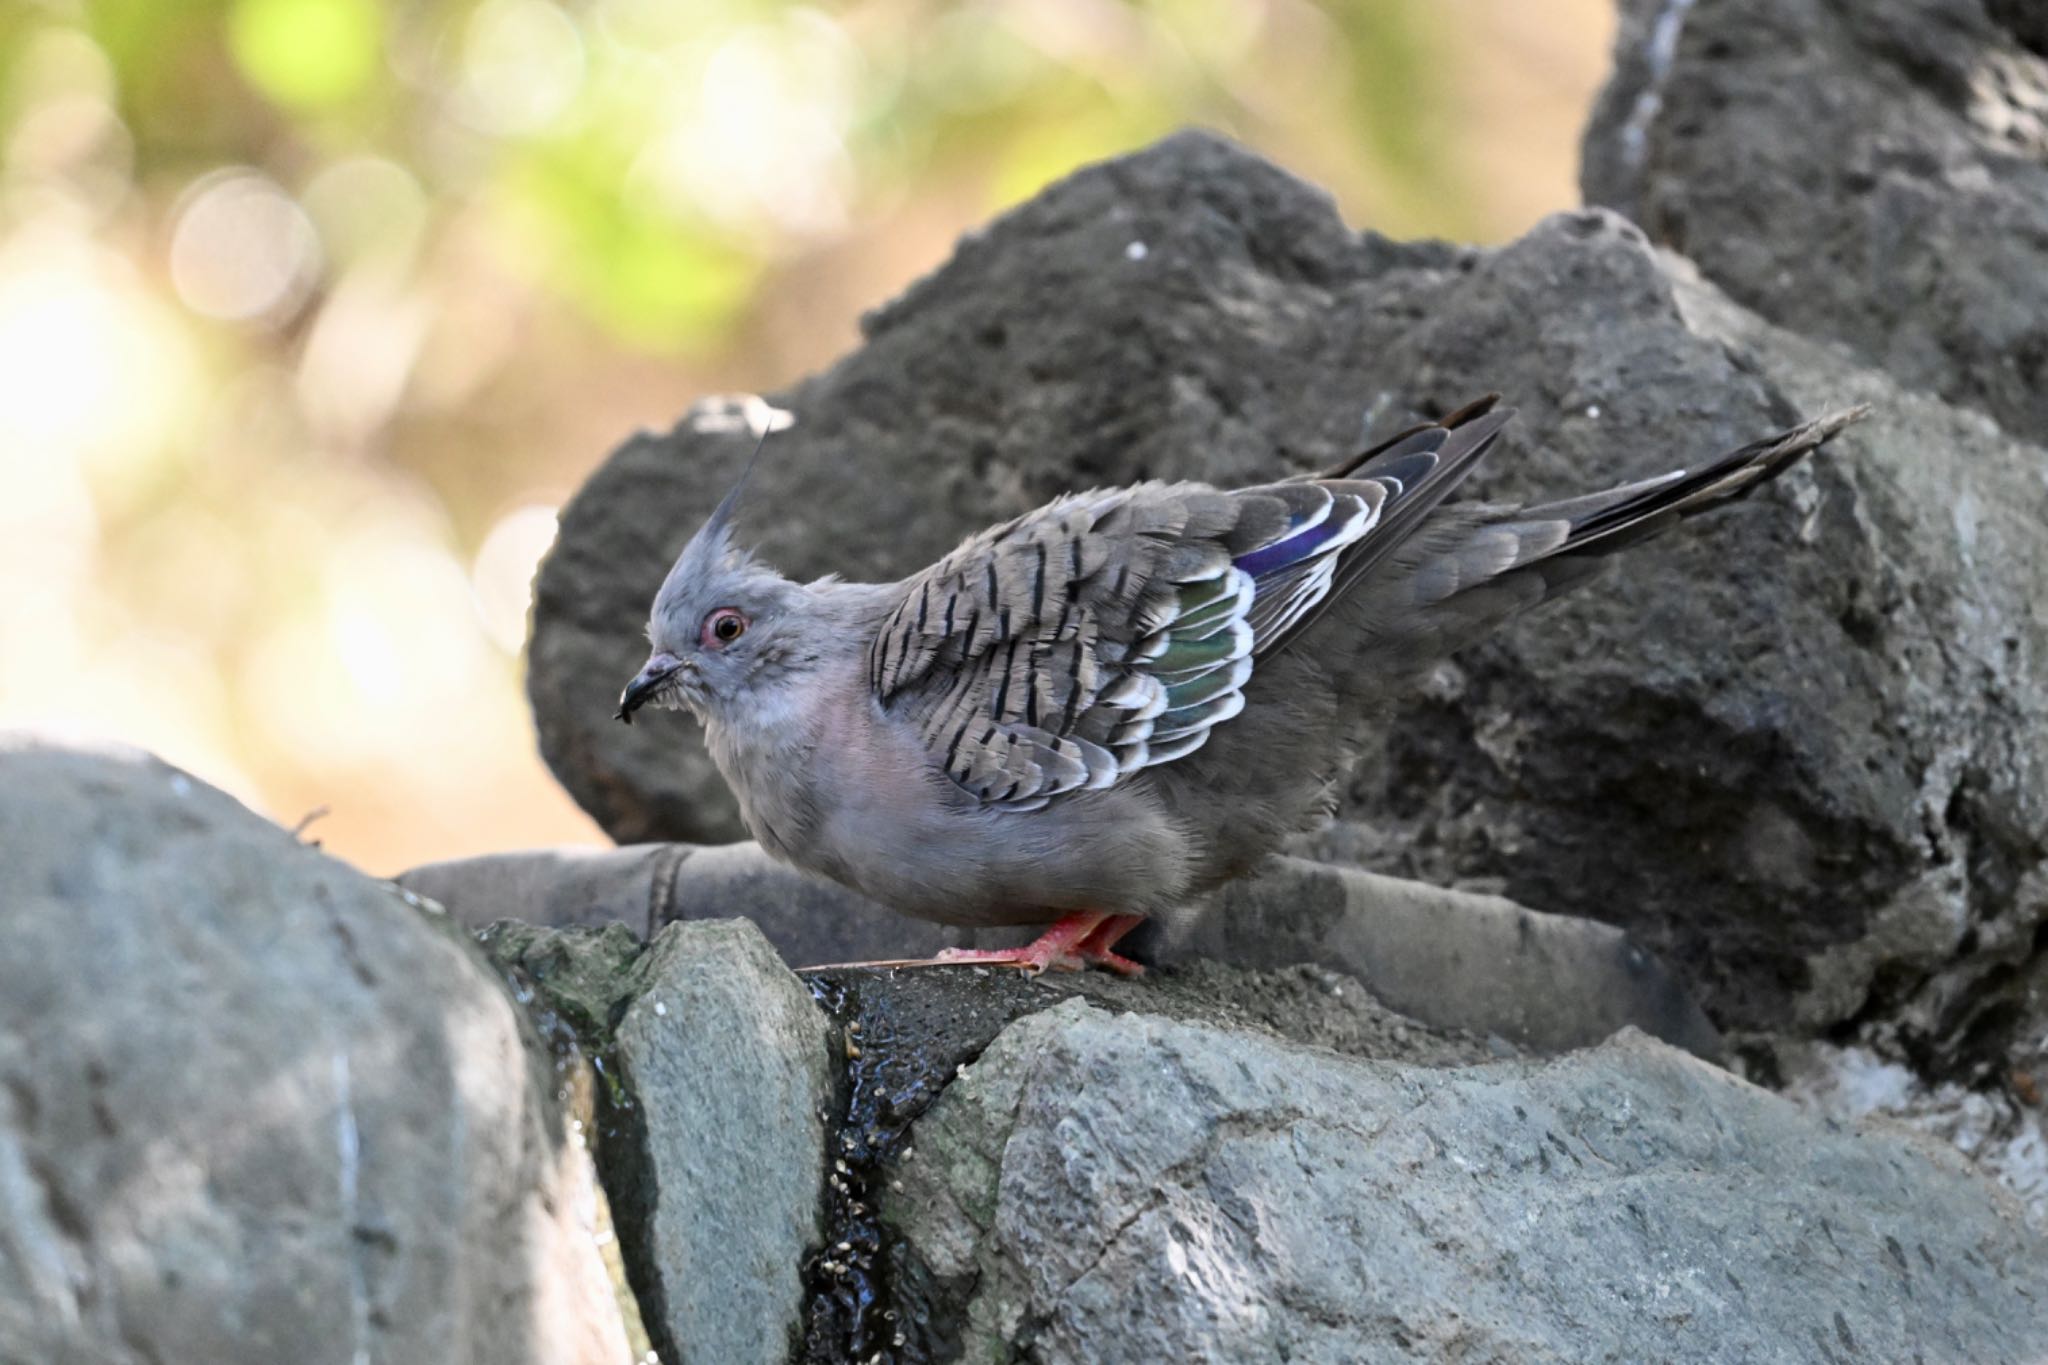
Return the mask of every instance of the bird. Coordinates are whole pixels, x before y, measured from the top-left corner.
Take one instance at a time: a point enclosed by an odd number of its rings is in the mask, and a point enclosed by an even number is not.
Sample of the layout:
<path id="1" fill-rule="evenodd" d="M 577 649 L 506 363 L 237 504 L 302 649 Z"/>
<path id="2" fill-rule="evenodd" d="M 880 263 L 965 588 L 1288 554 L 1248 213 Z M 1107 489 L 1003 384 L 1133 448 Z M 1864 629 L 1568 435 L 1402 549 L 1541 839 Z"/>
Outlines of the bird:
<path id="1" fill-rule="evenodd" d="M 958 926 L 1050 925 L 1029 945 L 867 965 L 977 964 L 1025 969 L 1144 971 L 1116 947 L 1131 930 L 1255 869 L 1287 839 L 1326 820 L 1370 720 L 1445 656 L 1593 578 L 1615 553 L 1755 491 L 1867 413 L 1859 407 L 1823 416 L 1691 467 L 1536 506 L 1451 499 L 1515 415 L 1492 394 L 1314 473 L 1241 488 L 1158 480 L 1071 493 L 972 536 L 929 567 L 893 583 L 788 580 L 736 541 L 734 512 L 767 437 L 659 585 L 648 618 L 649 659 L 621 692 L 617 720 L 649 707 L 692 711 L 750 832 L 771 855 L 911 916 Z"/>

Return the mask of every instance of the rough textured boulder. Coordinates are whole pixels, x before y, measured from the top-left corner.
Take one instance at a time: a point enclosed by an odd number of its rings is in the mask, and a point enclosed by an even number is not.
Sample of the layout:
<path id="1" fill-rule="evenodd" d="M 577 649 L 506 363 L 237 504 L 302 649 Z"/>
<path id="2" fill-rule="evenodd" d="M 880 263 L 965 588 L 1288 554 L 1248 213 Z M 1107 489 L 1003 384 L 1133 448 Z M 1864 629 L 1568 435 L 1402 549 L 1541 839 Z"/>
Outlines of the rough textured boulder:
<path id="1" fill-rule="evenodd" d="M 2028 1230 L 2000 1192 L 1962 1172 L 1955 1154 L 1890 1131 L 1833 1129 L 1760 1090 L 1634 1034 L 1563 1060 L 1451 1069 L 1349 1059 L 1251 1035 L 1153 1018 L 1109 1015 L 1075 1002 L 1011 1025 L 915 1126 L 915 1159 L 902 1161 L 883 1212 L 922 1258 L 922 1321 L 947 1321 L 961 1361 L 1130 1362 L 1437 1360 L 2035 1359 L 2048 1349 L 2048 1239 Z"/>
<path id="2" fill-rule="evenodd" d="M 1719 1053 L 1720 1038 L 1678 978 L 1623 933 L 1596 922 L 1534 912 L 1497 897 L 1450 890 L 1296 858 L 1276 858 L 1263 871 L 1167 926 L 1148 926 L 1130 949 L 1149 961 L 1183 965 L 1206 957 L 1257 969 L 1311 963 L 1354 976 L 1387 1005 L 1430 1026 L 1501 1037 L 1539 1052 L 1595 1044 L 1628 1025 L 1705 1056 Z M 929 955 L 950 942 L 982 947 L 1023 940 L 1030 929 L 964 933 L 914 921 L 771 860 L 753 844 L 712 847 L 653 845 L 612 851 L 540 850 L 451 861 L 403 873 L 401 883 L 443 904 L 456 919 L 481 928 L 506 917 L 536 926 L 606 926 L 611 962 L 634 937 L 673 922 L 740 916 L 754 923 L 791 966 Z M 581 1028 L 602 1020 L 612 976 L 601 972 L 594 987 L 558 974 L 587 969 L 592 954 L 533 960 L 515 930 L 510 959 L 537 975 L 555 977 L 548 989 Z"/>
<path id="3" fill-rule="evenodd" d="M 2048 724 L 2048 623 L 2036 587 L 2048 573 L 2048 491 L 2037 477 L 2043 452 L 1744 315 L 1618 217 L 1597 211 L 1561 216 L 1495 252 L 1395 243 L 1345 229 L 1323 195 L 1218 139 L 1189 134 L 1069 178 L 962 244 L 953 261 L 869 319 L 863 348 L 777 399 L 797 420 L 769 454 L 744 521 L 774 562 L 792 573 L 902 574 L 971 530 L 1074 485 L 1166 474 L 1233 482 L 1297 470 L 1353 448 L 1362 412 L 1375 435 L 1496 388 L 1523 410 L 1472 491 L 1513 498 L 1590 487 L 1715 453 L 1825 407 L 1875 399 L 1882 415 L 1746 505 L 1634 554 L 1628 571 L 1467 654 L 1392 712 L 1347 801 L 1373 867 L 1442 883 L 1472 882 L 1536 909 L 1603 918 L 1689 971 L 1718 1020 L 1745 1029 L 1807 1028 L 1883 1014 L 1957 952 L 2024 938 L 2043 912 L 2014 891 L 2044 865 L 2048 777 L 2019 740 Z M 530 684 L 546 753 L 571 790 L 619 837 L 724 835 L 732 818 L 686 717 L 626 729 L 607 720 L 612 693 L 638 662 L 639 620 L 667 559 L 724 489 L 749 443 L 725 411 L 705 409 L 666 437 L 642 437 L 615 454 L 571 505 L 539 584 Z"/>
<path id="4" fill-rule="evenodd" d="M 1457 281 L 1401 353 L 1426 376 L 1457 362 L 1471 372 L 1529 375 L 1514 391 L 1557 395 L 1558 410 L 1531 415 L 1536 442 L 1491 462 L 1479 491 L 1516 498 L 1585 481 L 1624 460 L 1606 449 L 1669 450 L 1676 431 L 1703 447 L 1816 406 L 1873 400 L 1881 416 L 1747 505 L 1637 554 L 1624 573 L 1464 656 L 1389 730 L 1385 757 L 1360 769 L 1357 807 L 1408 833 L 1396 865 L 1436 878 L 1491 874 L 1517 902 L 1621 921 L 1666 958 L 1694 965 L 1713 1011 L 1737 1027 L 1819 1027 L 1882 1007 L 1895 982 L 1921 978 L 1978 934 L 2037 918 L 2011 892 L 2043 860 L 2048 774 L 2029 759 L 2024 739 L 2048 719 L 2048 621 L 2034 587 L 2048 570 L 2048 493 L 2037 476 L 2044 455 L 1970 416 L 1899 390 L 1743 313 L 1617 220 L 1592 213 L 1546 225 Z"/>
<path id="5" fill-rule="evenodd" d="M 1871 933 L 1817 957 L 1804 1021 L 1854 1020 L 1811 1047 L 1798 1038 L 1757 1047 L 1756 1070 L 1839 1113 L 1884 1112 L 1951 1138 L 2041 1208 L 2048 1208 L 2048 1168 L 2040 1128 L 2048 1076 L 2048 865 L 2044 865 L 2037 700 L 2044 613 L 2038 592 L 1983 593 L 1989 581 L 2040 582 L 2038 490 L 2048 442 L 2048 8 L 2034 0 L 1726 0 L 1702 5 L 1626 0 L 1612 76 L 1585 135 L 1582 181 L 1588 199 L 1630 213 L 1658 243 L 1686 252 L 1718 289 L 1787 329 L 1839 344 L 1827 349 L 1763 325 L 1712 290 L 1679 289 L 1687 315 L 1804 405 L 1853 384 L 1881 405 L 1869 439 L 1895 443 L 1897 496 L 1869 500 L 1863 522 L 1896 571 L 1869 578 L 1862 602 L 1885 619 L 1879 636 L 1910 664 L 1894 673 L 1895 713 L 1872 716 L 1878 735 L 1921 710 L 1954 704 L 1979 737 L 1954 747 L 1905 745 L 1906 771 L 1920 773 L 1928 855 L 1919 879 L 1881 911 Z M 1886 392 L 1853 379 L 1842 348 L 1889 372 L 1902 392 Z M 1976 409 L 2031 445 L 2008 444 Z"/>
<path id="6" fill-rule="evenodd" d="M 2048 581 L 2047 449 L 2010 440 L 1989 420 L 1882 382 L 1829 348 L 1770 326 L 1695 279 L 1682 262 L 1668 261 L 1679 305 L 1690 325 L 1751 363 L 1784 374 L 1787 397 L 1801 405 L 1844 390 L 1882 405 L 1883 420 L 1867 439 L 1868 457 L 1889 472 L 1857 509 L 1852 606 L 1844 624 L 1866 648 L 1890 703 L 1848 722 L 1868 725 L 1865 764 L 1886 754 L 1900 766 L 1886 793 L 1919 819 L 1925 849 L 1910 878 L 1875 909 L 1866 934 L 1813 956 L 1797 1022 L 1809 1037 L 1846 1019 L 1935 1084 L 1998 1085 L 2048 1038 L 2048 997 L 2038 989 L 2048 961 L 2048 775 L 2041 763 L 2048 601 L 2027 584 Z M 1906 777 L 1918 777 L 1917 800 L 1903 792 Z M 1872 640 L 1865 612 L 1885 622 Z"/>
<path id="7" fill-rule="evenodd" d="M 134 1363 L 410 1360 L 615 1365 L 628 1354 L 622 1319 L 593 1236 L 597 1202 L 586 1153 L 561 1122 L 553 1067 L 495 975 L 460 932 L 420 910 L 417 898 L 349 870 L 176 769 L 133 752 L 85 753 L 0 737 L 0 1361 Z"/>
<path id="8" fill-rule="evenodd" d="M 1615 70 L 1585 137 L 1582 181 L 1587 201 L 1622 209 L 1661 243 L 1688 254 L 1728 294 L 1774 321 L 1811 336 L 1839 339 L 1907 385 L 1982 410 L 2037 444 L 2048 440 L 2048 9 L 2035 0 L 1728 0 L 1696 5 L 1664 0 L 1625 0 Z"/>

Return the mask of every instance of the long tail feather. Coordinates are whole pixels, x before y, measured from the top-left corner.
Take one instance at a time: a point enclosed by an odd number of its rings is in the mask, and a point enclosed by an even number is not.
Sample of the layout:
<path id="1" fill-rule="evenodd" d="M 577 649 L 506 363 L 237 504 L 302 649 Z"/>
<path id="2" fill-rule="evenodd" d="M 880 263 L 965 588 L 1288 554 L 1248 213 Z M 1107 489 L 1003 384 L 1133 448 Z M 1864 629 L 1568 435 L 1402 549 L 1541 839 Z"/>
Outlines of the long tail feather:
<path id="1" fill-rule="evenodd" d="M 1869 413 L 1859 407 L 1826 416 L 1725 454 L 1706 464 L 1559 501 L 1520 508 L 1468 503 L 1443 506 L 1441 491 L 1369 561 L 1331 593 L 1332 602 L 1350 587 L 1344 615 L 1357 631 L 1355 658 L 1374 673 L 1423 665 L 1482 636 L 1505 620 L 1591 580 L 1609 555 L 1655 536 L 1679 522 L 1744 498 Z M 1461 480 L 1498 431 L 1496 417 L 1461 426 L 1481 438 L 1463 443 L 1452 481 Z M 1426 437 L 1411 434 L 1371 457 L 1352 477 L 1366 478 L 1383 463 L 1408 457 L 1410 444 Z M 1452 434 L 1437 430 L 1438 456 L 1450 451 Z"/>
<path id="2" fill-rule="evenodd" d="M 1670 525 L 1743 498 L 1785 472 L 1845 428 L 1869 415 L 1867 404 L 1828 415 L 1731 452 L 1694 471 L 1685 470 L 1578 499 L 1525 509 L 1516 520 L 1563 519 L 1571 524 L 1571 534 L 1554 554 L 1605 554 L 1638 543 Z"/>

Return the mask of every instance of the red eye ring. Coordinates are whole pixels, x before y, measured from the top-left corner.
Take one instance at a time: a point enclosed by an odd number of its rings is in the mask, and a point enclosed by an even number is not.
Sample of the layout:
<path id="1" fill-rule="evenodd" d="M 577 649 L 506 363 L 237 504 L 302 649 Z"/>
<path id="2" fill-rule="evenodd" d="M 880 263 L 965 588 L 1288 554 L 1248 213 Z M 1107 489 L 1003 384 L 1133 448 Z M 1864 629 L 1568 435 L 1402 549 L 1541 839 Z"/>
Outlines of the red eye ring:
<path id="1" fill-rule="evenodd" d="M 711 612 L 705 617 L 700 629 L 700 643 L 704 648 L 718 649 L 735 641 L 743 635 L 750 624 L 746 616 L 736 608 L 722 607 Z"/>

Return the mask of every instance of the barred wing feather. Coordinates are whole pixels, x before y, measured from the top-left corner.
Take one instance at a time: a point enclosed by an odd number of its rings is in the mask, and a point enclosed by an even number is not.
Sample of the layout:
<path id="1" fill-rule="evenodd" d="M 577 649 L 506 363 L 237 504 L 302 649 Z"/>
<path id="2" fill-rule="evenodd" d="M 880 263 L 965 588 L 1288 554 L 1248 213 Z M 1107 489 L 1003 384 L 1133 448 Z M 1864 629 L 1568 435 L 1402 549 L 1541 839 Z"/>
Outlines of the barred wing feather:
<path id="1" fill-rule="evenodd" d="M 1387 485 L 1372 479 L 1287 483 L 1230 492 L 1193 484 L 1150 484 L 1071 496 L 982 534 L 909 581 L 869 650 L 870 682 L 879 703 L 914 722 L 944 772 L 987 804 L 1013 810 L 1035 809 L 1068 792 L 1109 786 L 1133 772 L 1183 757 L 1201 747 L 1213 728 L 1239 715 L 1257 659 L 1329 594 L 1343 551 L 1371 534 L 1387 498 Z"/>

